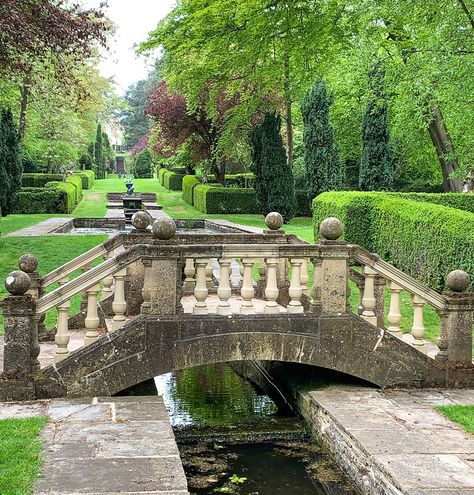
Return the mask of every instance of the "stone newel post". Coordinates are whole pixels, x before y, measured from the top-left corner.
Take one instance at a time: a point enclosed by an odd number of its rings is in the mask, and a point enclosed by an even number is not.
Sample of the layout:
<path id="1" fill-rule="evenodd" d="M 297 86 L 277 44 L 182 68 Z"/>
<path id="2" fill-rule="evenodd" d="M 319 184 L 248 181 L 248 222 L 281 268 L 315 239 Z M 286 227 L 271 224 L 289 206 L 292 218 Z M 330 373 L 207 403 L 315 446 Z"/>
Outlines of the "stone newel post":
<path id="1" fill-rule="evenodd" d="M 472 363 L 472 334 L 474 303 L 474 294 L 466 292 L 470 284 L 470 279 L 468 274 L 460 270 L 456 270 L 448 274 L 446 282 L 447 289 L 443 294 L 447 302 L 446 307 L 440 312 L 441 320 L 441 332 L 438 344 L 440 350 L 436 358 L 438 361 L 447 361 L 453 363 L 464 363 L 468 364 Z"/>
<path id="2" fill-rule="evenodd" d="M 350 249 L 345 241 L 338 240 L 343 234 L 344 227 L 340 220 L 334 217 L 328 217 L 320 224 L 320 235 L 324 239 L 320 240 L 322 264 L 321 263 L 320 274 L 321 279 L 318 282 L 320 290 L 320 298 L 321 312 L 324 314 L 340 314 L 348 312 L 348 305 L 349 289 L 348 284 L 349 276 L 349 265 Z"/>

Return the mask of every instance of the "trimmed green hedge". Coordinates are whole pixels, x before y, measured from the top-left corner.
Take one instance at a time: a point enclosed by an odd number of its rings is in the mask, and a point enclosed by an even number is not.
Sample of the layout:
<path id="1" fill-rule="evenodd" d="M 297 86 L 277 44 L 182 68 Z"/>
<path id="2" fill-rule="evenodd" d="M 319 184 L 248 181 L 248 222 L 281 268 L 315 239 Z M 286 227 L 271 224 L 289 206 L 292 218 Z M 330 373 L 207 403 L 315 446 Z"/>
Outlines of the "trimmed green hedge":
<path id="1" fill-rule="evenodd" d="M 182 190 L 182 182 L 185 175 L 178 174 L 174 173 L 176 172 L 166 171 L 163 175 L 164 182 L 163 185 L 166 189 L 171 190 L 178 190 L 176 191 Z"/>
<path id="2" fill-rule="evenodd" d="M 63 204 L 62 197 L 66 194 L 57 189 L 51 188 L 27 187 L 20 190 L 17 197 L 18 201 L 15 209 L 15 213 L 25 214 L 48 213 L 69 213 L 66 211 L 61 211 L 61 205 Z"/>
<path id="3" fill-rule="evenodd" d="M 203 213 L 214 214 L 259 213 L 259 209 L 256 201 L 255 190 L 248 188 L 225 188 L 220 185 L 197 185 L 194 189 L 194 207 Z"/>
<path id="4" fill-rule="evenodd" d="M 295 195 L 297 204 L 295 216 L 311 217 L 311 213 L 310 202 L 308 198 L 308 193 L 304 190 L 298 189 L 295 191 Z"/>
<path id="5" fill-rule="evenodd" d="M 71 176 L 67 177 L 66 182 L 72 184 L 75 188 L 75 203 L 77 204 L 81 201 L 82 197 L 82 179 L 76 175 Z"/>
<path id="6" fill-rule="evenodd" d="M 390 193 L 390 195 L 412 200 L 438 204 L 467 211 L 474 213 L 474 194 L 448 193 Z"/>
<path id="7" fill-rule="evenodd" d="M 73 175 L 76 175 L 81 178 L 82 182 L 82 188 L 83 190 L 87 190 L 91 189 L 94 183 L 95 179 L 95 174 L 93 170 L 82 170 L 84 171 L 77 172 Z"/>
<path id="8" fill-rule="evenodd" d="M 61 211 L 56 211 L 53 213 L 69 213 L 73 211 L 77 203 L 76 200 L 76 188 L 74 184 L 66 182 L 50 182 L 46 184 L 46 188 L 50 188 L 55 189 L 61 192 L 61 199 L 58 208 Z"/>
<path id="9" fill-rule="evenodd" d="M 159 169 L 158 173 L 158 177 L 159 183 L 160 185 L 164 186 L 164 174 L 168 171 L 167 169 L 163 167 L 164 168 Z"/>
<path id="10" fill-rule="evenodd" d="M 27 188 L 35 188 L 44 187 L 48 182 L 55 181 L 62 181 L 63 177 L 61 174 L 52 174 L 30 173 L 22 173 L 22 187 Z"/>
<path id="11" fill-rule="evenodd" d="M 435 289 L 440 290 L 444 288 L 446 275 L 451 271 L 457 269 L 466 270 L 474 281 L 474 214 L 454 208 L 407 199 L 393 194 L 379 193 L 344 192 L 330 192 L 319 195 L 313 202 L 313 209 L 315 236 L 319 238 L 318 228 L 321 221 L 328 216 L 337 216 L 345 225 L 345 238 L 348 242 L 358 244 L 370 251 L 376 253 L 405 272 Z"/>
<path id="12" fill-rule="evenodd" d="M 183 176 L 182 185 L 183 197 L 184 201 L 193 206 L 193 191 L 195 187 L 200 184 L 199 180 L 193 175 L 188 175 L 184 177 Z"/>

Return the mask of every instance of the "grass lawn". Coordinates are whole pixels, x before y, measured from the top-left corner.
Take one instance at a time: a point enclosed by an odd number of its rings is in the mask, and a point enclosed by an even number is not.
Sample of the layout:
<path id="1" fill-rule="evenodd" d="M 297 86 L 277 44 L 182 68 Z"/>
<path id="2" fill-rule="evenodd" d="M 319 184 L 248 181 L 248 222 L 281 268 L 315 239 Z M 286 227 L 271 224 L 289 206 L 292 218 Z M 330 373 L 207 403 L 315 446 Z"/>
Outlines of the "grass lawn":
<path id="1" fill-rule="evenodd" d="M 33 486 L 38 476 L 42 461 L 41 456 L 42 444 L 39 438 L 41 430 L 49 418 L 42 417 L 0 420 L 0 495 L 31 495 Z"/>
<path id="2" fill-rule="evenodd" d="M 452 406 L 437 406 L 435 409 L 439 411 L 449 419 L 454 422 L 459 424 L 463 429 L 472 434 L 474 434 L 474 405 L 454 405 Z"/>

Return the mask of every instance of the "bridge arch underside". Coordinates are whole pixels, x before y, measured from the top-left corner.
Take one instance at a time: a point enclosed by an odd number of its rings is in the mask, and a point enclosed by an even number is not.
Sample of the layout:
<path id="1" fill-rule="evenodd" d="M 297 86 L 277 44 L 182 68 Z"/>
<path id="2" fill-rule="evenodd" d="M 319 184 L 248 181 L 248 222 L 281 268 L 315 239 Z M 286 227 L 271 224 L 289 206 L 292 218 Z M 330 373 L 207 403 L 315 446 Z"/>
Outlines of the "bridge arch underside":
<path id="1" fill-rule="evenodd" d="M 311 365 L 336 370 L 362 379 L 383 388 L 422 386 L 446 386 L 448 373 L 444 367 L 387 332 L 377 347 L 380 331 L 357 316 L 315 317 L 308 315 L 263 315 L 230 317 L 181 315 L 175 317 L 138 316 L 117 332 L 107 334 L 91 345 L 73 353 L 59 364 L 44 369 L 37 381 L 37 397 L 68 396 L 108 396 L 153 377 L 167 372 L 211 363 L 250 360 L 281 361 Z"/>

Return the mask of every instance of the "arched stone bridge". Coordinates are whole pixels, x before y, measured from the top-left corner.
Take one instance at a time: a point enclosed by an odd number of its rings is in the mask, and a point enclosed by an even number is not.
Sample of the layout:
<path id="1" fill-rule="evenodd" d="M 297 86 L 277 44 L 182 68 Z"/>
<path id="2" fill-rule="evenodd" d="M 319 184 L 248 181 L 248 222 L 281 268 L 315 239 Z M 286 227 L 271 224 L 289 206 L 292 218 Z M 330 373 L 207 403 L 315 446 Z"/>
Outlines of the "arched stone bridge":
<path id="1" fill-rule="evenodd" d="M 0 378 L 0 398 L 9 399 L 72 396 L 110 395 L 162 373 L 209 363 L 248 360 L 281 361 L 319 366 L 350 374 L 381 387 L 425 387 L 470 386 L 474 385 L 474 369 L 472 363 L 472 327 L 473 295 L 465 292 L 465 284 L 451 284 L 451 290 L 439 294 L 357 246 L 327 238 L 314 245 L 304 243 L 294 236 L 276 232 L 259 233 L 240 232 L 209 235 L 180 234 L 170 241 L 158 241 L 145 230 L 117 236 L 42 278 L 37 275 L 35 263 L 20 262 L 20 267 L 29 272 L 29 281 L 24 290 L 25 273 L 14 273 L 10 281 L 11 295 L 4 299 L 5 333 L 4 371 Z M 55 363 L 40 369 L 38 335 L 44 334 L 42 321 L 46 312 L 53 308 L 58 310 Z M 426 303 L 433 306 L 441 316 L 439 347 L 428 351 L 424 338 L 423 307 Z M 400 331 L 400 293 L 403 289 L 412 295 L 414 313 L 409 344 Z M 86 329 L 83 347 L 70 352 L 70 330 L 74 325 Z M 83 293 L 84 305 L 80 315 L 69 316 L 70 299 Z M 349 284 L 350 279 L 360 288 L 359 309 L 351 307 Z M 385 328 L 385 292 L 389 292 L 388 328 Z M 67 278 L 80 268 L 84 273 L 71 280 Z M 56 283 L 60 286 L 46 294 L 48 288 Z"/>

